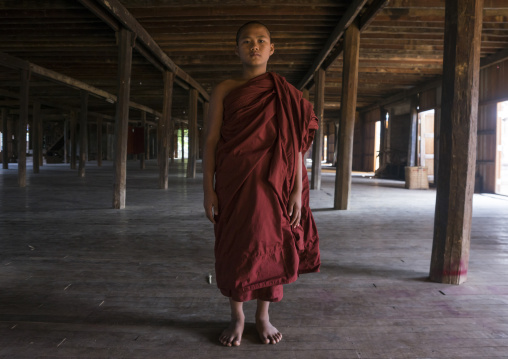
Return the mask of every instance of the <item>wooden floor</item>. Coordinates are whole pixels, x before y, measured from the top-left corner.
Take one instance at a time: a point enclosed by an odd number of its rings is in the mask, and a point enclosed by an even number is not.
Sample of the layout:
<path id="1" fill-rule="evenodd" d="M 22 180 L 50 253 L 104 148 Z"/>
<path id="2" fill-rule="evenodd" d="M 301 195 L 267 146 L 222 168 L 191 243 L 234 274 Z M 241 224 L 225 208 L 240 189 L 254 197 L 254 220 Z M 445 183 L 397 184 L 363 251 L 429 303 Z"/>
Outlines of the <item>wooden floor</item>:
<path id="1" fill-rule="evenodd" d="M 435 191 L 405 190 L 402 182 L 354 177 L 350 211 L 332 211 L 334 174 L 323 173 L 323 191 L 311 191 L 311 203 L 320 233 L 323 265 L 321 273 L 302 276 L 296 283 L 286 286 L 284 300 L 271 306 L 271 319 L 284 335 L 282 342 L 274 346 L 259 344 L 253 325 L 254 303 L 246 303 L 247 325 L 242 345 L 237 348 L 222 348 L 217 339 L 229 316 L 228 303 L 215 286 L 207 283 L 208 273 L 214 274 L 213 231 L 202 212 L 201 178 L 186 180 L 182 164 L 172 164 L 169 191 L 159 190 L 155 162 L 149 162 L 147 170 L 139 171 L 137 162 L 129 163 L 126 210 L 112 210 L 112 164 L 107 162 L 100 169 L 90 161 L 84 180 L 65 165 L 44 165 L 38 175 L 29 174 L 27 189 L 16 186 L 16 165 L 0 173 L 0 358 L 306 358 L 508 358 L 508 197 L 475 194 L 471 254 L 468 282 L 460 286 L 442 285 L 427 281 L 431 253 Z"/>

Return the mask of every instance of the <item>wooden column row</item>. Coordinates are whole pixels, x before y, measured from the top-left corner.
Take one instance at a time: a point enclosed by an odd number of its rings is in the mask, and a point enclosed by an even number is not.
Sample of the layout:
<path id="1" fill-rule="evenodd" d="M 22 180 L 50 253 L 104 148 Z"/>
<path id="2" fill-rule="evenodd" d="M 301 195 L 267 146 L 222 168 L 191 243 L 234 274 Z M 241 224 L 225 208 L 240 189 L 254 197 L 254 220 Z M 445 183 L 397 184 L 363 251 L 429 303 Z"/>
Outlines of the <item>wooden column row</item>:
<path id="1" fill-rule="evenodd" d="M 132 62 L 133 34 L 129 31 L 123 28 L 118 33 L 118 39 L 119 51 L 118 88 L 115 123 L 115 144 L 113 208 L 125 208 L 126 182 L 126 170 L 130 82 Z M 160 167 L 160 175 L 159 182 L 161 188 L 168 188 L 168 157 L 174 158 L 174 128 L 171 118 L 172 91 L 174 74 L 166 70 L 164 77 L 164 113 L 159 123 L 159 148 L 158 155 Z M 18 143 L 18 185 L 22 187 L 26 186 L 26 138 L 28 119 L 28 106 L 29 72 L 22 69 L 21 74 L 20 101 L 20 112 L 17 131 Z M 189 158 L 187 173 L 189 178 L 194 178 L 196 170 L 196 161 L 199 151 L 199 146 L 197 122 L 197 109 L 198 93 L 197 89 L 190 89 L 189 149 L 188 147 Z M 88 92 L 81 91 L 81 107 L 79 113 L 79 162 L 78 175 L 84 177 L 87 157 L 88 117 Z M 32 137 L 34 152 L 34 173 L 38 173 L 42 160 L 42 130 L 41 107 L 39 102 L 34 102 Z M 77 111 L 71 111 L 69 116 L 70 158 L 70 169 L 76 169 L 77 155 Z M 97 142 L 98 166 L 102 166 L 102 117 L 97 121 Z M 7 110 L 2 108 L 2 117 L 4 141 L 7 145 L 8 130 Z M 145 167 L 145 156 L 148 156 L 148 141 L 145 142 L 146 152 L 141 159 L 141 168 Z M 3 167 L 8 168 L 8 151 L 3 151 Z M 64 135 L 64 146 L 67 146 L 67 124 L 65 124 Z M 146 129 L 146 115 L 143 111 L 143 125 Z M 206 103 L 203 108 L 205 114 L 207 110 Z"/>
<path id="2" fill-rule="evenodd" d="M 478 98 L 478 86 L 483 0 L 446 0 L 445 44 L 441 108 L 439 151 L 440 155 L 436 205 L 434 236 L 430 274 L 430 280 L 446 283 L 459 284 L 466 280 L 468 267 L 474 182 L 476 147 L 476 129 Z M 344 60 L 340 128 L 337 146 L 339 154 L 337 165 L 334 205 L 334 209 L 348 209 L 351 183 L 352 156 L 358 74 L 358 68 L 360 33 L 356 21 L 346 29 L 344 44 Z M 408 149 L 408 165 L 415 165 L 417 116 L 416 100 L 411 103 L 411 137 Z M 312 181 L 314 190 L 319 188 L 321 137 L 318 131 L 313 152 L 313 168 Z M 318 71 L 315 76 L 316 92 L 316 113 L 320 118 L 322 95 L 321 75 Z"/>
<path id="3" fill-rule="evenodd" d="M 334 205 L 334 209 L 348 209 L 351 186 L 354 128 L 356 113 L 356 105 L 358 78 L 359 58 L 360 32 L 359 27 L 357 22 L 353 22 L 348 28 L 345 33 L 344 46 L 344 62 L 341 105 L 340 131 L 339 132 L 340 136 L 336 136 L 336 143 L 335 147 L 338 152 L 336 164 L 336 175 Z M 310 188 L 318 190 L 321 188 L 321 160 L 323 147 L 324 103 L 325 79 L 325 71 L 320 67 L 314 75 L 315 89 L 315 112 L 319 120 L 319 128 L 315 135 L 312 154 L 312 168 Z"/>

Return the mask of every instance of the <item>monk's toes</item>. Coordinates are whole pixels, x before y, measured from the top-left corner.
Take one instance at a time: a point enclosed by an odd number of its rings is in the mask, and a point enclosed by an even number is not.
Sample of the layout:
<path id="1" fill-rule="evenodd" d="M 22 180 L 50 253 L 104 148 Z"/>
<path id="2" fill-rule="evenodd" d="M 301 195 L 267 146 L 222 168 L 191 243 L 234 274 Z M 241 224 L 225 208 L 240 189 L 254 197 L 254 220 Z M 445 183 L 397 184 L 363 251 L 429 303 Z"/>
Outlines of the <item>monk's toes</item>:
<path id="1" fill-rule="evenodd" d="M 272 336 L 270 340 L 271 344 L 276 344 L 281 341 L 282 337 L 283 336 L 278 333 L 276 335 Z"/>
<path id="2" fill-rule="evenodd" d="M 241 343 L 240 340 L 237 340 L 233 341 L 233 346 L 240 346 Z"/>
<path id="3" fill-rule="evenodd" d="M 218 340 L 220 341 L 222 345 L 227 346 L 231 346 L 231 343 L 230 338 L 224 337 L 222 337 Z"/>

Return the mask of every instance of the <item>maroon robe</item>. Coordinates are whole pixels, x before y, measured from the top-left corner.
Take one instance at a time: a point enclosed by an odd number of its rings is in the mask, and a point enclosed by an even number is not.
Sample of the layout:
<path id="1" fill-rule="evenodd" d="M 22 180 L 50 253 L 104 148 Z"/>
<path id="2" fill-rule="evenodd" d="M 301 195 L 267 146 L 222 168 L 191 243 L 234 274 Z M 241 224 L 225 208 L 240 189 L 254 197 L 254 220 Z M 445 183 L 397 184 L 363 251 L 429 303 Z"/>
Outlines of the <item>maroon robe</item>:
<path id="1" fill-rule="evenodd" d="M 216 218 L 215 233 L 216 238 L 215 247 L 217 285 L 223 294 L 239 301 L 256 298 L 245 294 L 259 289 L 294 282 L 300 273 L 319 272 L 320 260 L 317 229 L 309 206 L 309 188 L 306 168 L 302 162 L 302 207 L 301 226 L 293 229 L 289 224 L 288 202 L 295 183 L 298 153 L 304 154 L 312 142 L 318 123 L 310 102 L 302 98 L 302 93 L 276 73 L 266 73 L 252 79 L 229 93 L 224 100 L 224 110 L 221 134 L 216 153 L 216 179 L 215 188 L 219 203 L 219 214 Z"/>

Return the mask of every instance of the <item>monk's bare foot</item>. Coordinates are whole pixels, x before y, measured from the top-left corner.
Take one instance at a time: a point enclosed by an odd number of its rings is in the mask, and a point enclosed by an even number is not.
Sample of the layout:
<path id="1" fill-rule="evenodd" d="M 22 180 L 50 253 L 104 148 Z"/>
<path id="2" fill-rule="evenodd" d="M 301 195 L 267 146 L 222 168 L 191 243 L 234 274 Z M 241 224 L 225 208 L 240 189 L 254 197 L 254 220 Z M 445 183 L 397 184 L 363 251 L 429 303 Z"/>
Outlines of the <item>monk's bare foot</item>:
<path id="1" fill-rule="evenodd" d="M 224 330 L 218 340 L 225 346 L 231 347 L 232 346 L 239 346 L 241 343 L 242 336 L 244 328 L 244 317 L 238 318 L 232 318 L 230 325 Z"/>
<path id="2" fill-rule="evenodd" d="M 269 319 L 256 318 L 256 327 L 260 337 L 262 344 L 275 344 L 281 341 L 282 337 L 282 334 L 270 323 Z"/>

